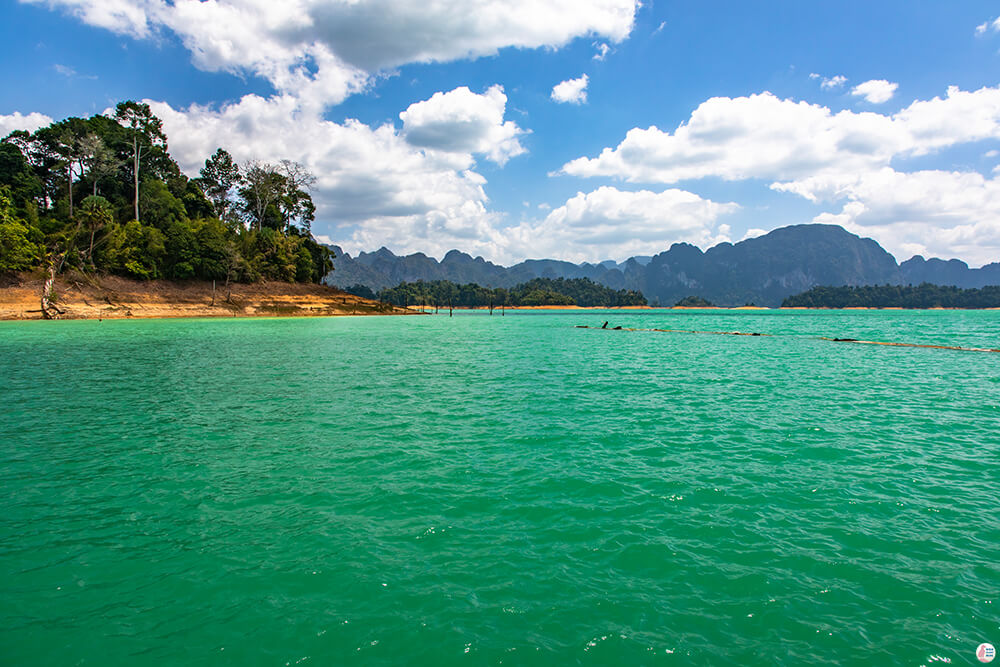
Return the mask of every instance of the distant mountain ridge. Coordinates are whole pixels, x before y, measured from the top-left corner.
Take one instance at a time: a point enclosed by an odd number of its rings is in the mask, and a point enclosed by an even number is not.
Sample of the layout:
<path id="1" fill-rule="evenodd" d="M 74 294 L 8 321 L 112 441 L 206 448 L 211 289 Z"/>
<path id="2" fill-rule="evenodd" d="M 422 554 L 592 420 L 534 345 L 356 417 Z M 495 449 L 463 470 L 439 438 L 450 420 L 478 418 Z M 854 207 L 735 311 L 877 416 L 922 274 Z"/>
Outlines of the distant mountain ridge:
<path id="1" fill-rule="evenodd" d="M 992 263 L 976 270 L 959 260 L 924 259 L 918 255 L 900 264 L 874 240 L 857 236 L 836 225 L 804 224 L 776 229 L 767 234 L 733 244 L 724 242 L 705 251 L 686 243 L 675 243 L 667 250 L 652 257 L 633 257 L 621 263 L 609 262 L 576 264 L 553 259 L 527 260 L 507 268 L 453 249 L 440 262 L 421 253 L 399 257 L 384 247 L 374 252 L 361 252 L 355 259 L 334 245 L 334 269 L 324 281 L 339 288 L 362 284 L 376 291 L 403 282 L 446 280 L 458 283 L 474 283 L 487 287 L 510 287 L 537 278 L 587 278 L 611 288 L 640 290 L 652 304 L 670 305 L 687 296 L 697 296 L 721 305 L 779 305 L 784 298 L 820 286 L 896 284 L 901 285 L 928 283 L 969 288 L 1000 285 L 1000 263 Z"/>

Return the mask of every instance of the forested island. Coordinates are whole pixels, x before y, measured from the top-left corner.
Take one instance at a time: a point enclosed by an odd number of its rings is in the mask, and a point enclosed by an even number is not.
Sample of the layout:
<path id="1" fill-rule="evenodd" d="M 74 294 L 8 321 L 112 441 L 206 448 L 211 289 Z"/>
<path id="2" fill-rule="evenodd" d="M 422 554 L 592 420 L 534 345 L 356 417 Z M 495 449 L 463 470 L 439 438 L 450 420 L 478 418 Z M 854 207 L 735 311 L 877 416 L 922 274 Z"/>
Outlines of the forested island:
<path id="1" fill-rule="evenodd" d="M 447 280 L 407 282 L 375 292 L 364 285 L 356 285 L 346 288 L 347 292 L 366 298 L 375 299 L 398 306 L 421 306 L 471 308 L 541 306 L 623 307 L 648 305 L 645 297 L 639 292 L 631 290 L 615 290 L 596 283 L 588 279 L 537 278 L 510 288 L 487 288 L 474 283 L 458 284 Z"/>
<path id="2" fill-rule="evenodd" d="M 275 164 L 253 161 L 238 165 L 222 147 L 207 158 L 198 178 L 187 178 L 168 152 L 168 139 L 159 120 L 146 104 L 129 101 L 118 104 L 112 114 L 61 120 L 33 132 L 15 131 L 0 141 L 0 275 L 43 269 L 55 276 L 70 270 L 84 274 L 108 274 L 136 279 L 194 279 L 249 283 L 265 280 L 318 284 L 332 268 L 331 250 L 312 239 L 311 228 L 315 209 L 309 192 L 316 178 L 298 163 L 283 160 Z"/>
<path id="3" fill-rule="evenodd" d="M 676 303 L 674 307 L 685 308 L 710 308 L 717 307 L 713 303 L 701 297 L 695 296 L 687 296 Z"/>
<path id="4" fill-rule="evenodd" d="M 1000 308 L 1000 286 L 988 286 L 978 289 L 964 289 L 952 286 L 942 286 L 925 283 L 916 286 L 884 285 L 878 286 L 843 286 L 839 287 L 823 286 L 813 288 L 803 293 L 785 298 L 781 307 L 838 308 L 864 307 L 873 308 L 901 308 L 912 309 L 945 308 L 973 309 Z"/>

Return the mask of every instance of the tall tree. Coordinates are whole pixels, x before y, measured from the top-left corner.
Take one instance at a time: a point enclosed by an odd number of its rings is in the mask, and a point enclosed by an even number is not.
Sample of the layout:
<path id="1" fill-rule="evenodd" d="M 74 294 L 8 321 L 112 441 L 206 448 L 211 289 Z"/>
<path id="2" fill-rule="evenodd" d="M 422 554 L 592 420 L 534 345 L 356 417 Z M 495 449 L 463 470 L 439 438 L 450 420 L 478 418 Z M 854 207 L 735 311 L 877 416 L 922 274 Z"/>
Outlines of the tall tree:
<path id="1" fill-rule="evenodd" d="M 200 171 L 199 185 L 213 203 L 217 217 L 225 222 L 230 216 L 230 191 L 241 182 L 239 166 L 233 160 L 231 155 L 222 148 L 218 148 L 215 154 L 205 161 L 205 165 Z"/>
<path id="2" fill-rule="evenodd" d="M 85 198 L 81 204 L 81 217 L 90 232 L 89 247 L 87 258 L 93 268 L 94 265 L 93 254 L 95 235 L 98 230 L 109 225 L 113 222 L 113 217 L 110 204 L 104 198 L 92 195 Z"/>
<path id="3" fill-rule="evenodd" d="M 65 175 L 69 215 L 71 220 L 74 216 L 74 206 L 73 185 L 76 177 L 82 175 L 83 169 L 81 143 L 88 132 L 87 120 L 76 117 L 70 117 L 37 131 L 44 142 L 48 144 L 48 151 L 56 156 L 59 170 Z"/>
<path id="4" fill-rule="evenodd" d="M 254 160 L 246 162 L 242 169 L 243 177 L 243 186 L 239 191 L 244 203 L 244 210 L 249 220 L 251 230 L 255 227 L 259 230 L 265 225 L 268 218 L 269 209 L 277 205 L 284 192 L 284 177 L 278 171 L 277 167 L 269 163 Z"/>
<path id="5" fill-rule="evenodd" d="M 116 173 L 120 165 L 114 154 L 106 145 L 99 135 L 92 132 L 84 136 L 79 143 L 80 160 L 86 174 L 92 182 L 92 196 L 97 196 L 99 181 Z"/>
<path id="6" fill-rule="evenodd" d="M 162 121 L 153 114 L 148 104 L 131 101 L 127 101 L 117 104 L 114 119 L 127 130 L 131 151 L 131 156 L 134 196 L 134 217 L 137 222 L 140 218 L 139 205 L 139 190 L 140 172 L 144 154 L 148 157 L 154 151 L 159 150 L 165 153 L 167 146 L 167 140 L 162 128 Z"/>
<path id="7" fill-rule="evenodd" d="M 0 186 L 5 185 L 11 187 L 11 196 L 17 207 L 24 209 L 34 205 L 31 203 L 40 198 L 44 191 L 41 181 L 35 174 L 31 166 L 16 143 L 6 141 L 0 144 Z"/>
<path id="8" fill-rule="evenodd" d="M 300 226 L 308 233 L 311 229 L 311 223 L 314 219 L 315 209 L 310 193 L 317 180 L 315 176 L 300 163 L 288 160 L 281 160 L 279 164 L 279 170 L 285 181 L 285 191 L 281 199 L 283 222 L 286 228 L 295 220 L 299 221 Z"/>

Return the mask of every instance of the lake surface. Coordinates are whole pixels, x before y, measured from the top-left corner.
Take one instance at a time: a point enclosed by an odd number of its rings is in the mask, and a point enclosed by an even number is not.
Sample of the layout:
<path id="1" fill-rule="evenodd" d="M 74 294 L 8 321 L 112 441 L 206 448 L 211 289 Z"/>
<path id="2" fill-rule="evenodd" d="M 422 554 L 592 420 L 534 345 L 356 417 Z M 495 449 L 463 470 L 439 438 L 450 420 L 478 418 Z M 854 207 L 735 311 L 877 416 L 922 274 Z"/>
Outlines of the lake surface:
<path id="1" fill-rule="evenodd" d="M 1000 354 L 855 345 L 817 340 L 817 336 L 1000 348 L 1000 312 L 923 311 L 587 311 L 365 318 L 30 322 L 0 324 L 0 664 L 129 665 L 556 664 L 777 665 L 828 664 L 974 664 L 977 644 L 1000 640 Z M 613 326 L 763 332 L 771 338 L 575 329 L 606 320 Z"/>

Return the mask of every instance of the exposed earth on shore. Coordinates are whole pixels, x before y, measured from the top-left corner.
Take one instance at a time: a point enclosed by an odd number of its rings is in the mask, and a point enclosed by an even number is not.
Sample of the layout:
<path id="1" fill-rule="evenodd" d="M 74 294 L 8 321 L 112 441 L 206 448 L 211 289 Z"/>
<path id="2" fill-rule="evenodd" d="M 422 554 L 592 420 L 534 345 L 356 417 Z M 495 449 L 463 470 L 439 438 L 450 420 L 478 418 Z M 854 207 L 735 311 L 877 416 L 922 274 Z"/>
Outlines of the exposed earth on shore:
<path id="1" fill-rule="evenodd" d="M 62 312 L 60 319 L 209 317 L 366 315 L 371 314 L 405 314 L 411 311 L 355 296 L 323 285 L 275 282 L 225 285 L 203 281 L 137 281 L 114 276 L 96 276 L 73 272 L 56 278 L 54 303 Z M 0 320 L 43 319 L 40 304 L 44 281 L 43 274 L 23 274 L 0 278 Z"/>

